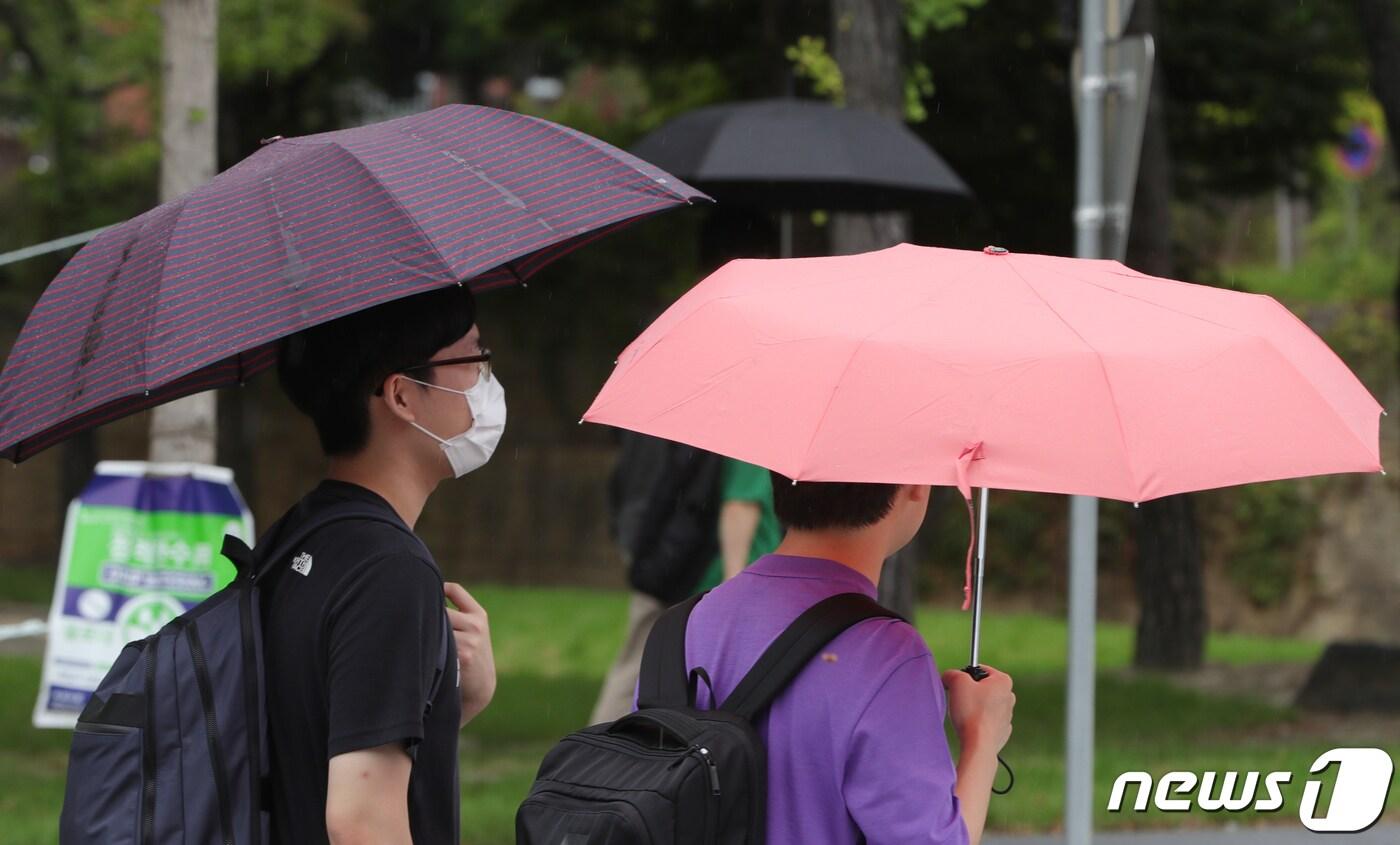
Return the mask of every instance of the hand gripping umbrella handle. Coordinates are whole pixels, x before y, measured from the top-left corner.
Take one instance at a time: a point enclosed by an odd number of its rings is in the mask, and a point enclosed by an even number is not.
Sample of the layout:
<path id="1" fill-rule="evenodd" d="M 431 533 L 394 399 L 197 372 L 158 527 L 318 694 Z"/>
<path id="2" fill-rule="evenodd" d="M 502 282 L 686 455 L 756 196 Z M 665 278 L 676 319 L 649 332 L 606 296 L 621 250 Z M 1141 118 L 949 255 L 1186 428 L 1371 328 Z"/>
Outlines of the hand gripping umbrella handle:
<path id="1" fill-rule="evenodd" d="M 999 795 L 1006 795 L 1014 788 L 1015 780 L 1014 772 L 1003 756 L 999 753 L 997 757 L 999 765 L 1007 771 L 1008 777 L 1007 785 L 1001 789 L 992 786 L 992 793 Z M 979 682 L 990 676 L 987 670 L 979 665 L 969 665 L 960 670 Z"/>

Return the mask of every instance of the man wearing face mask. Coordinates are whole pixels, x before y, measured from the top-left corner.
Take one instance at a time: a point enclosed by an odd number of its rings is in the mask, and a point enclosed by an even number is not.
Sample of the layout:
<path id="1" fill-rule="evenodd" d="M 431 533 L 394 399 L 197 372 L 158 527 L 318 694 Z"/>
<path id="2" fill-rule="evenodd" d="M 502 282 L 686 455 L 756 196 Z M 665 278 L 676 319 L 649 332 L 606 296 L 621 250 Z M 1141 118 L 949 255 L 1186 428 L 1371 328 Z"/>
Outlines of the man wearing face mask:
<path id="1" fill-rule="evenodd" d="M 495 672 L 486 613 L 459 584 L 444 584 L 436 562 L 411 530 L 438 483 L 482 467 L 494 452 L 506 422 L 505 396 L 475 322 L 475 300 L 465 287 L 449 287 L 392 302 L 303 331 L 285 341 L 279 354 L 278 377 L 292 403 L 313 421 L 326 461 L 325 479 L 269 530 L 259 547 L 313 524 L 319 525 L 285 561 L 271 562 L 262 589 L 271 775 L 267 803 L 272 815 L 273 841 L 355 843 L 458 842 L 458 729 L 487 706 L 495 689 Z"/>

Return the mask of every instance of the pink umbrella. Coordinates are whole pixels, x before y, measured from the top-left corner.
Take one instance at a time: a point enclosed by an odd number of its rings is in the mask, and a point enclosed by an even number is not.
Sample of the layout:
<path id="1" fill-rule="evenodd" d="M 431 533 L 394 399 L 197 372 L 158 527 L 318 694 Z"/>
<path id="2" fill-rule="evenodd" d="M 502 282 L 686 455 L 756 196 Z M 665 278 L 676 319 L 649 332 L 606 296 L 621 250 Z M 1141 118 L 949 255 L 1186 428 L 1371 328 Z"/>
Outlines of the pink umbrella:
<path id="1" fill-rule="evenodd" d="M 844 257 L 732 261 L 689 291 L 629 345 L 584 419 L 671 439 L 779 471 L 800 480 L 957 485 L 971 508 L 971 487 L 990 488 L 1085 495 L 1139 502 L 1177 493 L 1259 481 L 1333 473 L 1379 471 L 1379 404 L 1334 353 L 1298 319 L 1271 298 L 1145 276 L 1114 261 L 1013 254 L 994 246 L 980 252 L 905 245 Z M 974 613 L 974 667 L 980 614 Z"/>

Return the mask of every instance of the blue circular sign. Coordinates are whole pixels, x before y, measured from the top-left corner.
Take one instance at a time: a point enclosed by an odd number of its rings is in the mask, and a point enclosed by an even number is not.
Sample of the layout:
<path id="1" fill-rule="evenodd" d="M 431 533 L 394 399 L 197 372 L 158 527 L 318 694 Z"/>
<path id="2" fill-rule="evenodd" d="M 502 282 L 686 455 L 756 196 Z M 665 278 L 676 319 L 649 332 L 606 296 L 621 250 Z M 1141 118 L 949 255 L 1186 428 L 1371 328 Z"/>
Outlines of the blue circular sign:
<path id="1" fill-rule="evenodd" d="M 1344 173 L 1355 178 L 1362 178 L 1371 174 L 1379 164 L 1383 143 L 1377 132 L 1367 124 L 1360 123 L 1353 126 L 1344 137 L 1337 151 L 1338 163 Z"/>

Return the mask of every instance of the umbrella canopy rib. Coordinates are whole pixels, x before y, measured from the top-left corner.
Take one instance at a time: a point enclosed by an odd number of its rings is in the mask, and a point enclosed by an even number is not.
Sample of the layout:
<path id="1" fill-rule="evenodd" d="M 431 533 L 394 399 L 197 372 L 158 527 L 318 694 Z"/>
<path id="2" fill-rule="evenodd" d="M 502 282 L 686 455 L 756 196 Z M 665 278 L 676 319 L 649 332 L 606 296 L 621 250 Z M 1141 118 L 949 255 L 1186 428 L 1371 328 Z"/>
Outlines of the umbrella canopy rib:
<path id="1" fill-rule="evenodd" d="M 1053 316 L 1075 337 L 1080 341 L 1097 362 L 1098 370 L 1108 397 L 1108 405 L 1112 409 L 1117 437 L 1117 445 L 1122 457 L 1123 465 L 1127 473 L 1130 487 L 1133 491 L 1140 491 L 1141 487 L 1133 468 L 1133 461 L 1124 430 L 1122 418 L 1107 365 L 1101 352 L 1078 331 L 1031 282 L 1028 278 L 1017 269 L 1013 261 L 1007 260 L 1007 266 L 1010 272 L 1026 286 L 1046 307 Z"/>

